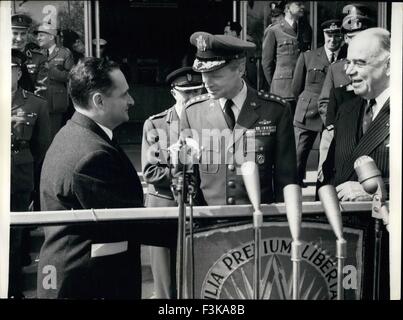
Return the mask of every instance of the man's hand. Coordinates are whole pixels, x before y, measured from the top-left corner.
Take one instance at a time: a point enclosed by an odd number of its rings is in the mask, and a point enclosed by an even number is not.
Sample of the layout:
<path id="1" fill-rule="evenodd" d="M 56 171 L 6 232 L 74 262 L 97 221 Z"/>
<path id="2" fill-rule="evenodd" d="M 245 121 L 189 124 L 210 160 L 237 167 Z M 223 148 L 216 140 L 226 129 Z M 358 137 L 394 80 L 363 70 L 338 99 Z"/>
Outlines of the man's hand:
<path id="1" fill-rule="evenodd" d="M 368 201 L 372 200 L 372 196 L 364 191 L 364 190 L 360 183 L 356 181 L 348 181 L 341 184 L 336 187 L 337 194 L 340 201 Z"/>

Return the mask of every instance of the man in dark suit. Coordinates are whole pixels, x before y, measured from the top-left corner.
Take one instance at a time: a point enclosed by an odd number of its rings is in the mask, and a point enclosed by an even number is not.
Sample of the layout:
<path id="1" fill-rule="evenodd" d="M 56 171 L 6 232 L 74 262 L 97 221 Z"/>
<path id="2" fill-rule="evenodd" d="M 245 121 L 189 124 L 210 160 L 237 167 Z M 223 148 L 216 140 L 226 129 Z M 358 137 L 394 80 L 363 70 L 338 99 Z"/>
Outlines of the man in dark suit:
<path id="1" fill-rule="evenodd" d="M 379 169 L 387 185 L 389 177 L 389 125 L 390 109 L 389 104 L 390 90 L 389 86 L 390 68 L 390 34 L 387 30 L 380 28 L 370 28 L 357 35 L 351 42 L 348 49 L 346 74 L 350 77 L 353 89 L 357 97 L 342 104 L 339 108 L 335 122 L 335 132 L 334 171 L 333 182 L 336 187 L 340 201 L 348 201 L 367 200 L 371 198 L 363 189 L 357 178 L 354 169 L 354 161 L 362 155 L 367 155 L 373 158 Z"/>
<path id="2" fill-rule="evenodd" d="M 171 93 L 175 100 L 175 105 L 158 114 L 152 116 L 145 121 L 143 130 L 142 151 L 142 159 L 143 177 L 148 186 L 148 190 L 146 204 L 147 207 L 176 207 L 178 205 L 171 190 L 171 181 L 172 173 L 169 164 L 170 157 L 168 153 L 168 148 L 173 144 L 177 142 L 179 138 L 179 120 L 185 104 L 189 99 L 202 93 L 203 89 L 202 79 L 200 73 L 195 72 L 191 67 L 183 67 L 172 72 L 168 75 L 166 81 L 171 85 Z M 151 264 L 154 281 L 154 297 L 158 299 L 167 299 L 175 297 L 175 286 L 174 277 L 175 263 L 177 223 L 172 224 L 164 222 L 166 232 L 170 234 L 173 241 L 171 247 L 151 247 L 150 251 L 151 257 Z"/>
<path id="3" fill-rule="evenodd" d="M 323 125 L 318 111 L 317 102 L 326 74 L 328 67 L 337 60 L 341 58 L 345 58 L 346 51 L 342 44 L 343 36 L 341 32 L 341 20 L 329 20 L 324 22 L 321 26 L 323 30 L 325 42 L 324 46 L 312 51 L 308 51 L 300 54 L 296 66 L 292 83 L 292 87 L 294 95 L 297 100 L 297 104 L 294 119 L 294 128 L 296 140 L 297 156 L 297 168 L 299 184 L 304 185 L 303 181 L 305 174 L 308 157 L 317 136 L 322 130 Z"/>
<path id="4" fill-rule="evenodd" d="M 343 97 L 348 99 L 352 96 L 354 96 L 353 89 L 350 83 L 351 79 L 345 73 L 346 59 L 342 59 L 329 66 L 318 101 L 318 107 L 319 113 L 325 125 L 319 147 L 318 184 L 325 183 L 324 169 L 322 167 L 327 158 L 329 151 L 335 147 L 331 145 L 334 134 L 334 118 L 340 103 L 335 103 L 336 101 L 330 102 L 331 97 L 337 96 L 337 102 L 340 102 Z M 348 13 L 343 19 L 342 27 L 345 34 L 344 38 L 346 45 L 360 32 L 374 25 L 374 21 L 370 18 L 370 13 L 368 7 L 364 4 L 347 4 L 343 9 L 343 13 Z M 332 95 L 330 94 L 333 89 Z"/>
<path id="5" fill-rule="evenodd" d="M 117 64 L 97 58 L 84 58 L 74 67 L 69 76 L 69 90 L 76 112 L 55 137 L 46 155 L 41 176 L 41 204 L 43 210 L 62 210 L 100 208 L 130 208 L 143 206 L 143 193 L 141 184 L 135 169 L 128 158 L 113 138 L 113 130 L 119 125 L 129 120 L 128 110 L 135 103 L 129 92 L 129 87 Z M 141 298 L 141 276 L 140 249 L 134 224 L 125 223 L 96 223 L 89 225 L 67 225 L 44 227 L 45 239 L 40 252 L 40 259 L 38 267 L 37 290 L 39 298 L 68 298 L 89 299 L 93 298 L 122 299 Z"/>
<path id="6" fill-rule="evenodd" d="M 47 76 L 46 81 L 43 81 L 43 87 L 37 89 L 38 94 L 42 95 L 48 100 L 48 109 L 50 117 L 50 124 L 52 139 L 62 126 L 64 114 L 67 112 L 68 106 L 67 81 L 69 72 L 74 64 L 74 60 L 72 54 L 69 49 L 56 45 L 57 30 L 54 26 L 46 24 L 39 26 L 35 32 L 37 35 L 38 43 L 41 48 L 43 53 L 47 59 L 46 67 L 47 71 Z"/>
<path id="7" fill-rule="evenodd" d="M 289 102 L 291 106 L 292 111 L 294 113 L 296 101 L 293 94 L 291 85 L 295 67 L 299 54 L 309 49 L 311 44 L 312 36 L 312 29 L 304 17 L 304 4 L 299 1 L 285 1 L 284 12 L 286 16 L 276 24 L 270 26 L 265 30 L 262 48 L 262 67 L 270 92 L 281 97 Z"/>
<path id="8" fill-rule="evenodd" d="M 193 137 L 201 147 L 201 157 L 199 165 L 200 182 L 199 187 L 207 205 L 230 205 L 250 203 L 243 183 L 240 167 L 247 160 L 255 161 L 259 168 L 262 203 L 283 202 L 283 186 L 296 182 L 296 163 L 294 135 L 290 111 L 286 102 L 280 97 L 256 91 L 247 85 L 242 78 L 245 66 L 246 51 L 256 49 L 254 44 L 230 36 L 214 35 L 204 32 L 195 32 L 190 39 L 191 43 L 197 47 L 196 58 L 193 65 L 194 70 L 202 73 L 202 78 L 208 93 L 190 100 L 181 118 L 182 135 Z"/>

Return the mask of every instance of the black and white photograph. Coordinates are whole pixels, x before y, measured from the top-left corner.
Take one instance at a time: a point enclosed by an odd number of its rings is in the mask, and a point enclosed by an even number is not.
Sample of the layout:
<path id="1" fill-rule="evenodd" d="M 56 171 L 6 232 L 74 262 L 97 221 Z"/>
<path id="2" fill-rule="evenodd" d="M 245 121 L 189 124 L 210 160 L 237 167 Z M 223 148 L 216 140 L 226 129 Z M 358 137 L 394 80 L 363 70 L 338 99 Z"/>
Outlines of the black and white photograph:
<path id="1" fill-rule="evenodd" d="M 401 300 L 401 235 L 403 2 L 166 0 L 0 1 L 0 184 L 0 298 L 11 300 L 156 300 L 155 316 L 194 317 L 248 314 L 246 300 Z M 180 307 L 169 300 L 217 300 L 215 305 Z"/>

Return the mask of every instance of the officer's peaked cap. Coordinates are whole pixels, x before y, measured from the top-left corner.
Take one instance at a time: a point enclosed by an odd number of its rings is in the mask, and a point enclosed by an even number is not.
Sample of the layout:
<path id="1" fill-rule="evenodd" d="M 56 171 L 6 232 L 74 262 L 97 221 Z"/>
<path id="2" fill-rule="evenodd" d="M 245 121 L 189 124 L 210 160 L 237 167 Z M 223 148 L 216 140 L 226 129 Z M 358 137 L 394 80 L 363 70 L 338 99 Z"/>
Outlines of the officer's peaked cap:
<path id="1" fill-rule="evenodd" d="M 193 70 L 193 68 L 188 66 L 189 67 L 183 67 L 173 71 L 167 76 L 166 81 L 168 83 L 173 87 L 181 91 L 186 91 L 199 89 L 203 88 L 202 78 L 200 73 Z"/>
<path id="2" fill-rule="evenodd" d="M 196 58 L 193 65 L 193 70 L 200 72 L 210 72 L 221 68 L 228 64 L 232 60 L 241 58 L 246 56 L 246 52 L 249 51 L 255 50 L 256 47 L 254 43 L 242 40 L 233 36 L 225 35 L 215 35 L 205 32 L 196 32 L 191 35 L 190 40 L 191 44 L 197 47 Z"/>

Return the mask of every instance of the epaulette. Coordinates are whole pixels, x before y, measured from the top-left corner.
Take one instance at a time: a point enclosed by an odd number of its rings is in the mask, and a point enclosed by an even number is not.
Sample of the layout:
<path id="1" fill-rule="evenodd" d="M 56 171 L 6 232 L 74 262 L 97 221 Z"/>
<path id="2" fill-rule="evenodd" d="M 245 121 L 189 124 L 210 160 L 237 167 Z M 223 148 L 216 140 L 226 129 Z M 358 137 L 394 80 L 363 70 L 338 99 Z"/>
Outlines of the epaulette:
<path id="1" fill-rule="evenodd" d="M 153 115 L 148 118 L 149 120 L 153 120 L 158 118 L 162 118 L 162 117 L 166 116 L 169 110 L 170 109 L 167 109 L 157 114 Z"/>
<path id="2" fill-rule="evenodd" d="M 187 102 L 185 105 L 186 108 L 196 103 L 202 102 L 207 100 L 211 98 L 210 97 L 209 94 L 201 94 L 203 95 L 199 95 L 192 98 L 188 101 Z"/>
<path id="3" fill-rule="evenodd" d="M 266 92 L 262 90 L 263 91 L 258 91 L 258 97 L 263 100 L 272 101 L 286 105 L 288 102 L 284 99 L 277 95 Z"/>
<path id="4" fill-rule="evenodd" d="M 43 100 L 45 101 L 47 100 L 43 97 L 39 95 L 29 91 L 23 89 L 22 92 L 22 94 L 25 100 L 26 98 L 27 100 L 28 96 L 33 96 L 35 97 Z"/>

